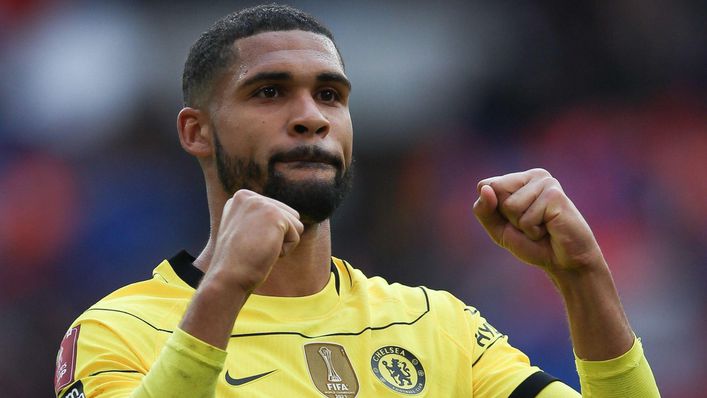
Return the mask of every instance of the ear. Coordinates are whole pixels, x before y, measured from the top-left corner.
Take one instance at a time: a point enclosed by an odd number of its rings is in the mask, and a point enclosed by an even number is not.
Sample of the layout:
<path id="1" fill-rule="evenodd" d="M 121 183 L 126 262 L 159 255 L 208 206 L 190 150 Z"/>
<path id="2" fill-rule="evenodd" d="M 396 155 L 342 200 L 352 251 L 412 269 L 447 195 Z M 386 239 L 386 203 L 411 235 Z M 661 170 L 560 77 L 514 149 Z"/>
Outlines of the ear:
<path id="1" fill-rule="evenodd" d="M 184 107 L 179 113 L 177 119 L 177 127 L 181 145 L 186 152 L 198 158 L 208 157 L 212 154 L 211 135 L 207 115 L 202 111 L 198 109 L 188 107 Z"/>

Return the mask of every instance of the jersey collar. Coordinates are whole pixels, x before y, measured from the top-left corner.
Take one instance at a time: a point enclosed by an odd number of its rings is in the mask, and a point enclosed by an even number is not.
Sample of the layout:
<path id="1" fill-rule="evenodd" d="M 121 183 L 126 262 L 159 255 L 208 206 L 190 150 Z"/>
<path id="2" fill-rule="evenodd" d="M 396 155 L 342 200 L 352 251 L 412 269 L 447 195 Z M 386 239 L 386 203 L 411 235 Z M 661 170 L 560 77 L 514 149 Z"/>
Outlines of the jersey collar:
<path id="1" fill-rule="evenodd" d="M 183 282 L 195 289 L 197 288 L 204 275 L 203 271 L 193 265 L 195 258 L 185 250 L 182 250 L 168 260 L 168 261 L 175 273 Z M 337 294 L 340 294 L 340 280 L 339 271 L 333 260 L 331 263 L 331 271 L 333 274 L 335 282 L 335 286 Z"/>

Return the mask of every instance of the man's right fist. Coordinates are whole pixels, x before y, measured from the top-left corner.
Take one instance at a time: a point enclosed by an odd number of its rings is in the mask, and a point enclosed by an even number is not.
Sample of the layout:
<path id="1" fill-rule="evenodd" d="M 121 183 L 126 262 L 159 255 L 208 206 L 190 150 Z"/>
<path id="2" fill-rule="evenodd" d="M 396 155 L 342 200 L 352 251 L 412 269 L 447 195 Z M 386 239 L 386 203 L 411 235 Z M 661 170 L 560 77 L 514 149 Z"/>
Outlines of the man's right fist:
<path id="1" fill-rule="evenodd" d="M 298 245 L 304 226 L 300 220 L 298 212 L 283 203 L 248 190 L 239 190 L 225 204 L 217 236 L 213 257 L 207 275 L 217 277 L 220 281 L 237 284 L 247 292 L 251 292 L 264 282 L 278 258 L 286 255 Z"/>

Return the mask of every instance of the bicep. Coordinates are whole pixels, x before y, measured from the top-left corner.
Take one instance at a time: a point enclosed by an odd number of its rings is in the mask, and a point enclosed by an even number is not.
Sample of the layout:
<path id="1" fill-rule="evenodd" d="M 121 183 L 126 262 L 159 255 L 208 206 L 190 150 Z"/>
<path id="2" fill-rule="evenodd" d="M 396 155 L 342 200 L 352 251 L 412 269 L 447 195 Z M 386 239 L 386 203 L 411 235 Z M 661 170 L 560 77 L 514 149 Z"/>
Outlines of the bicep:
<path id="1" fill-rule="evenodd" d="M 558 383 L 556 378 L 531 365 L 527 356 L 521 351 L 508 343 L 508 337 L 502 334 L 492 326 L 473 308 L 469 308 L 468 311 L 471 330 L 475 332 L 472 360 L 472 382 L 475 396 L 535 397 L 550 385 Z"/>
<path id="2" fill-rule="evenodd" d="M 56 395 L 60 397 L 80 397 L 82 393 L 86 396 L 109 398 L 127 397 L 139 384 L 148 370 L 144 359 L 132 344 L 103 322 L 91 319 L 84 319 L 71 328 L 62 342 L 57 360 L 57 371 L 55 383 Z"/>

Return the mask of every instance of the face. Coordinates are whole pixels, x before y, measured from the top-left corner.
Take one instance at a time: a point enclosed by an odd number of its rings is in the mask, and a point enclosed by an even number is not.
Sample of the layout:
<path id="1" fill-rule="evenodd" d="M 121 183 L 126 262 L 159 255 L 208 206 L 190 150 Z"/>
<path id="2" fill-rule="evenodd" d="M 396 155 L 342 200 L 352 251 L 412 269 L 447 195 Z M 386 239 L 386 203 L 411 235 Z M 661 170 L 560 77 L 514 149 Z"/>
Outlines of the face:
<path id="1" fill-rule="evenodd" d="M 235 42 L 237 59 L 224 76 L 216 82 L 209 110 L 213 124 L 216 165 L 221 183 L 225 191 L 231 195 L 241 188 L 250 189 L 288 204 L 300 213 L 303 223 L 320 222 L 328 218 L 341 201 L 350 187 L 352 156 L 352 127 L 348 104 L 350 87 L 334 44 L 323 35 L 301 31 L 264 32 Z"/>

